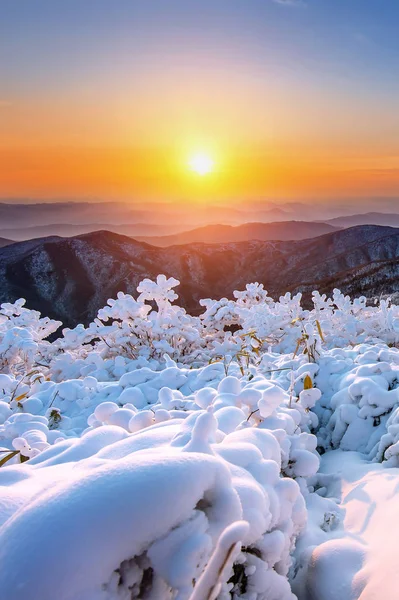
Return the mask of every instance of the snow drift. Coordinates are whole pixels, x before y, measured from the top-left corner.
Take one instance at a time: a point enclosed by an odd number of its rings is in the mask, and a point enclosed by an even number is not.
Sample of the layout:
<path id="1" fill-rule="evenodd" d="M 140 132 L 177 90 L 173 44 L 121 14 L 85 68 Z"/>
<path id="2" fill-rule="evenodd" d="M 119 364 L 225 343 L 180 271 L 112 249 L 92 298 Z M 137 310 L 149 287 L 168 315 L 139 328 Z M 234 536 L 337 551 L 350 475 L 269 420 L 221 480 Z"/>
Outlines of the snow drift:
<path id="1" fill-rule="evenodd" d="M 0 600 L 36 600 L 197 599 L 204 593 L 222 600 L 292 600 L 298 598 L 354 600 L 375 587 L 377 578 L 372 549 L 374 536 L 349 539 L 341 483 L 350 476 L 344 473 L 340 479 L 328 465 L 328 456 L 349 451 L 360 452 L 379 473 L 397 466 L 399 441 L 399 352 L 395 346 L 398 339 L 399 308 L 386 301 L 370 308 L 364 298 L 352 301 L 336 291 L 331 300 L 314 292 L 314 309 L 303 310 L 298 296 L 273 301 L 261 285 L 253 284 L 234 294 L 235 300 L 203 300 L 204 314 L 194 318 L 174 304 L 177 281 L 160 276 L 155 283 L 146 279 L 139 287 L 138 299 L 122 294 L 110 301 L 90 326 L 65 330 L 53 343 L 46 340 L 61 325 L 25 308 L 23 301 L 0 306 Z M 330 579 L 339 573 L 339 586 L 332 586 Z M 321 471 L 319 452 L 324 452 Z"/>

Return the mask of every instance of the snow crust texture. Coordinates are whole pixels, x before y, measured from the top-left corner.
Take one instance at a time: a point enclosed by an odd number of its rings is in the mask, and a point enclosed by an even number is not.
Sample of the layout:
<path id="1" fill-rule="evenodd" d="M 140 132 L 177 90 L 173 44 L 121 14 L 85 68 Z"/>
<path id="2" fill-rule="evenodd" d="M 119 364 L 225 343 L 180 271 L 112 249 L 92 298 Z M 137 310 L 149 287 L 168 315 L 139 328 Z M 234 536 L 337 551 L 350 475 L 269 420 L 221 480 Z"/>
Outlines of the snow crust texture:
<path id="1" fill-rule="evenodd" d="M 177 281 L 160 275 L 156 281 L 143 280 L 137 299 L 119 293 L 87 328 L 66 329 L 53 343 L 47 340 L 61 325 L 23 307 L 24 301 L 0 305 L 0 600 L 99 600 L 134 599 L 197 600 L 204 597 L 235 600 L 356 599 L 373 587 L 374 570 L 369 558 L 373 537 L 348 538 L 345 534 L 345 516 L 336 473 L 320 464 L 320 452 L 327 456 L 354 450 L 381 471 L 399 466 L 399 351 L 395 348 L 399 334 L 399 308 L 386 301 L 369 308 L 364 298 L 352 301 L 335 290 L 332 300 L 314 293 L 314 309 L 303 310 L 300 296 L 287 295 L 274 302 L 260 284 L 250 284 L 232 300 L 203 300 L 204 314 L 194 318 L 174 304 Z M 341 573 L 339 587 L 331 587 L 331 573 Z"/>

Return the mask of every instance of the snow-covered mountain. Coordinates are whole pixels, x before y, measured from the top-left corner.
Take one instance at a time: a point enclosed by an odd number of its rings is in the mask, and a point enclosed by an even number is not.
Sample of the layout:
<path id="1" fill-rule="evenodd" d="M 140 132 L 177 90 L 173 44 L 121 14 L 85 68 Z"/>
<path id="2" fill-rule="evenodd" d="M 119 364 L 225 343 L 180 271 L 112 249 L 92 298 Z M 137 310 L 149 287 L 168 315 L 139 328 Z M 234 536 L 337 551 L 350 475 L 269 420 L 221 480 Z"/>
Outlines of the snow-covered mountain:
<path id="1" fill-rule="evenodd" d="M 161 272 L 179 279 L 182 283 L 178 289 L 181 305 L 193 313 L 200 311 L 199 298 L 229 296 L 236 289 L 243 289 L 248 281 L 257 281 L 264 284 L 270 294 L 277 297 L 287 291 L 311 292 L 315 288 L 327 293 L 336 287 L 353 295 L 364 294 L 371 297 L 399 292 L 399 229 L 375 226 L 360 226 L 301 241 L 258 241 L 212 244 L 196 243 L 165 248 L 160 248 L 106 231 L 101 231 L 70 238 L 51 237 L 13 244 L 0 250 L 0 302 L 11 301 L 24 296 L 29 306 L 70 325 L 91 320 L 102 305 L 119 291 L 134 293 L 139 282 L 145 277 L 153 278 Z"/>

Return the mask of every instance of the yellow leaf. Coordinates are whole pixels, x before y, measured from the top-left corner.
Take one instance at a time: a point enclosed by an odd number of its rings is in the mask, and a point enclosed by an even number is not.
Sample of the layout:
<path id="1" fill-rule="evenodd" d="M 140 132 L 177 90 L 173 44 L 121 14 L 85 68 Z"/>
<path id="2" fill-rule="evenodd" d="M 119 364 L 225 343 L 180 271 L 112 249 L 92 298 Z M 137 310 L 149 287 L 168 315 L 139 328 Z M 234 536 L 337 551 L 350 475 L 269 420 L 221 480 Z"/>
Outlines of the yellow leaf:
<path id="1" fill-rule="evenodd" d="M 23 394 L 22 394 L 15 399 L 16 402 L 19 402 L 27 396 L 27 392 Z"/>
<path id="2" fill-rule="evenodd" d="M 317 319 L 316 321 L 316 325 L 318 330 L 318 332 L 322 341 L 325 342 L 325 341 L 321 327 L 320 323 Z"/>
<path id="3" fill-rule="evenodd" d="M 311 378 L 309 375 L 306 375 L 305 379 L 304 377 L 304 390 L 311 389 L 313 388 L 313 383 Z"/>

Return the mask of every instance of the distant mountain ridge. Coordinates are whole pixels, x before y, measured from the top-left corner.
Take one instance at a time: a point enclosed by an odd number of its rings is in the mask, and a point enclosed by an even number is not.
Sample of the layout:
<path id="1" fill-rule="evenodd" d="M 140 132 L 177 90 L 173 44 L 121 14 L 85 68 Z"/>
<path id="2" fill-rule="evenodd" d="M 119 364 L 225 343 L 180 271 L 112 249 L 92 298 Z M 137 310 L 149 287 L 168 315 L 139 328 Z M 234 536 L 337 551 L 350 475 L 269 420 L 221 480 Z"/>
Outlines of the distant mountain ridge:
<path id="1" fill-rule="evenodd" d="M 181 244 L 185 244 L 197 242 L 212 243 L 225 243 L 255 240 L 261 240 L 265 241 L 276 240 L 281 241 L 306 239 L 329 233 L 339 228 L 324 223 L 297 221 L 285 221 L 283 222 L 262 223 L 258 222 L 248 223 L 236 226 L 226 225 L 209 225 L 180 233 L 166 236 L 135 236 L 135 239 L 157 246 L 164 247 Z"/>
<path id="2" fill-rule="evenodd" d="M 375 225 L 399 227 L 399 213 L 391 213 L 369 212 L 368 213 L 345 216 L 338 217 L 324 221 L 324 222 L 339 228 L 345 228 L 362 225 Z"/>
<path id="3" fill-rule="evenodd" d="M 11 244 L 15 242 L 13 240 L 0 237 L 0 248 Z"/>
<path id="4" fill-rule="evenodd" d="M 247 283 L 257 281 L 264 284 L 272 296 L 277 297 L 287 291 L 303 291 L 307 297 L 314 288 L 329 294 L 335 286 L 352 295 L 364 294 L 371 297 L 399 292 L 399 229 L 375 226 L 360 226 L 327 234 L 313 239 L 286 242 L 258 241 L 212 244 L 199 243 L 161 248 L 108 232 L 96 232 L 68 239 L 55 237 L 16 243 L 0 249 L 0 302 L 15 300 L 20 297 L 27 298 L 28 306 L 60 320 L 69 326 L 92 320 L 98 309 L 121 290 L 135 295 L 138 283 L 145 277 L 153 278 L 160 273 L 178 278 L 181 282 L 178 290 L 181 305 L 194 314 L 200 311 L 198 299 L 209 297 L 232 297 L 233 290 L 244 288 Z"/>
<path id="5" fill-rule="evenodd" d="M 287 220 L 294 218 L 291 212 L 267 202 L 255 206 L 235 206 L 230 203 L 221 204 L 215 203 L 185 202 L 150 201 L 142 202 L 137 201 L 127 202 L 117 201 L 107 202 L 58 202 L 19 203 L 9 202 L 0 202 L 0 235 L 13 238 L 13 236 L 4 232 L 10 230 L 24 230 L 28 227 L 41 227 L 46 226 L 50 228 L 46 233 L 52 236 L 58 232 L 50 227 L 54 224 L 67 224 L 80 227 L 95 224 L 107 224 L 107 226 L 149 224 L 165 228 L 164 232 L 155 230 L 153 234 L 167 233 L 167 228 L 173 233 L 212 223 L 238 224 L 254 220 L 268 221 Z"/>
<path id="6" fill-rule="evenodd" d="M 161 235 L 170 230 L 178 232 L 185 228 L 177 226 L 175 227 L 168 225 L 160 225 L 148 223 L 116 224 L 94 223 L 73 224 L 69 223 L 54 223 L 54 224 L 30 226 L 14 228 L 0 229 L 0 235 L 8 235 L 16 241 L 22 241 L 53 236 L 68 237 L 72 237 L 101 230 L 105 230 L 122 235 L 127 235 L 132 237 L 157 234 Z"/>

